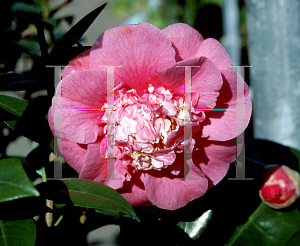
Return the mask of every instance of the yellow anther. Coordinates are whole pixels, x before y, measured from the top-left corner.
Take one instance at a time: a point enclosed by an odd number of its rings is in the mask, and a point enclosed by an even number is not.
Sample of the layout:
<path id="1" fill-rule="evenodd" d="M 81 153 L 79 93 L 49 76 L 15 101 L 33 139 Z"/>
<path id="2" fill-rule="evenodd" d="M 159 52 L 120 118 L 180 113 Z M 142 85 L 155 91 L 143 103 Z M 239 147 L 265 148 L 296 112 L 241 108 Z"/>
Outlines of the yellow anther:
<path id="1" fill-rule="evenodd" d="M 148 91 L 151 93 L 153 93 L 154 89 L 155 88 L 151 85 L 153 84 L 149 84 Z"/>

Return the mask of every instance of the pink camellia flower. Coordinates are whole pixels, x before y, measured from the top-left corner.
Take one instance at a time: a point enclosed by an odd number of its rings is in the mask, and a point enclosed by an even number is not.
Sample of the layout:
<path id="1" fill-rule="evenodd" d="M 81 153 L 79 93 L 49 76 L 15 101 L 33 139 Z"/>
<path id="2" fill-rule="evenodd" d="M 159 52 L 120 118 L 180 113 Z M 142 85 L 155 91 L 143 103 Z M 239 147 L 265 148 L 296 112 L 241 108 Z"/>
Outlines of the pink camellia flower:
<path id="1" fill-rule="evenodd" d="M 208 189 L 217 184 L 227 173 L 230 162 L 234 161 L 242 145 L 242 133 L 249 122 L 251 111 L 251 103 L 248 97 L 248 88 L 241 77 L 233 71 L 230 57 L 220 43 L 214 39 L 203 40 L 201 34 L 187 24 L 175 24 L 161 30 L 147 23 L 121 26 L 106 31 L 99 36 L 92 48 L 71 60 L 69 66 L 63 70 L 62 79 L 57 88 L 49 114 L 49 123 L 54 135 L 58 137 L 58 146 L 66 162 L 79 173 L 79 178 L 92 180 L 103 183 L 115 189 L 127 199 L 133 206 L 150 203 L 164 209 L 174 210 L 184 206 L 189 202 L 204 195 Z M 184 66 L 192 66 L 191 71 L 192 80 L 190 105 L 186 104 L 185 70 Z M 107 66 L 122 66 L 114 68 L 114 92 L 107 92 L 108 70 Z M 107 151 L 111 138 L 111 133 L 108 129 L 110 124 L 114 124 L 114 157 Z M 108 93 L 114 94 L 113 106 L 108 101 Z M 242 113 L 242 124 L 238 124 L 237 113 Z M 184 134 L 188 127 L 192 132 L 188 139 Z M 237 101 L 241 101 L 243 107 L 237 108 Z M 107 165 L 112 157 L 114 165 Z M 238 85 L 242 88 L 242 92 L 238 91 Z M 113 114 L 113 123 L 109 118 Z"/>
<path id="2" fill-rule="evenodd" d="M 275 166 L 267 170 L 264 176 L 264 181 L 263 185 L 259 191 L 259 195 L 264 202 L 266 204 L 271 207 L 275 209 L 280 209 L 285 208 L 289 206 L 297 200 L 300 194 L 300 177 L 299 173 L 295 171 L 284 165 L 282 166 Z"/>

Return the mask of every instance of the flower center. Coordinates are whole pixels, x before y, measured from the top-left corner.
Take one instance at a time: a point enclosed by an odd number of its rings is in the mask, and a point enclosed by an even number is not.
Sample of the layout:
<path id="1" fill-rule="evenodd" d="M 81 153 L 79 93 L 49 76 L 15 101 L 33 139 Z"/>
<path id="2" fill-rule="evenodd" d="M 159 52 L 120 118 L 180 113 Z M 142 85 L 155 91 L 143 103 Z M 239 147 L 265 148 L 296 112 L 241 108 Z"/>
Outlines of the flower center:
<path id="1" fill-rule="evenodd" d="M 145 93 L 140 97 L 134 89 L 129 90 L 123 89 L 119 90 L 114 105 L 115 137 L 115 149 L 118 148 L 118 157 L 122 158 L 126 155 L 131 157 L 131 165 L 140 170 L 148 170 L 153 169 L 160 170 L 169 166 L 176 160 L 176 153 L 183 151 L 185 143 L 184 138 L 184 120 L 189 118 L 189 112 L 187 111 L 182 97 L 173 95 L 170 91 L 162 87 L 156 89 L 150 85 L 148 89 L 149 93 Z M 108 115 L 106 110 L 108 105 L 105 103 L 101 109 L 106 111 L 101 121 L 107 122 Z M 192 114 L 200 114 L 192 109 Z M 194 144 L 194 138 L 190 141 Z"/>

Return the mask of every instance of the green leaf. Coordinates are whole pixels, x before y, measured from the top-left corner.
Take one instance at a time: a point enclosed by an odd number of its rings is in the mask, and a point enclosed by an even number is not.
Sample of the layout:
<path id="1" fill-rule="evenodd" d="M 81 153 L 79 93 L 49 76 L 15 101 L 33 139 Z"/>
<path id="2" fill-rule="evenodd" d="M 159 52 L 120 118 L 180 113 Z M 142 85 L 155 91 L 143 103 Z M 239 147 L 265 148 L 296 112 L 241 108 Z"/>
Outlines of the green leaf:
<path id="1" fill-rule="evenodd" d="M 297 231 L 297 232 L 292 235 L 292 236 L 288 241 L 286 245 L 287 246 L 298 246 L 300 241 L 300 231 Z"/>
<path id="2" fill-rule="evenodd" d="M 31 102 L 23 113 L 22 117 L 19 118 L 14 128 L 15 130 L 19 132 L 24 136 L 31 140 L 40 144 L 49 144 L 50 139 L 52 135 L 51 131 L 49 127 L 49 124 L 45 117 L 49 109 L 47 102 L 47 97 L 38 97 L 29 101 Z"/>
<path id="3" fill-rule="evenodd" d="M 211 210 L 207 210 L 207 211 L 202 214 L 202 215 L 195 220 L 190 222 L 178 222 L 177 225 L 181 228 L 188 234 L 190 238 L 194 239 L 194 240 L 200 237 L 201 234 L 207 226 L 208 223 L 211 218 L 213 211 Z"/>
<path id="4" fill-rule="evenodd" d="M 18 117 L 22 116 L 23 113 L 28 105 L 28 103 L 22 100 L 12 97 L 4 95 L 0 95 L 0 107 L 4 109 L 10 113 Z"/>
<path id="5" fill-rule="evenodd" d="M 0 160 L 0 202 L 10 201 L 24 197 L 38 197 L 40 193 L 36 190 L 27 176 L 23 168 L 20 160 L 15 158 L 4 159 Z"/>
<path id="6" fill-rule="evenodd" d="M 4 95 L 0 95 L 0 107 L 12 115 L 12 118 L 8 120 L 5 120 L 4 123 L 8 125 L 13 130 L 16 123 L 18 118 L 21 117 L 23 113 L 29 104 L 26 102 L 22 100 L 12 97 Z"/>
<path id="7" fill-rule="evenodd" d="M 298 209 L 288 210 L 275 210 L 270 208 L 263 203 L 262 202 L 252 215 L 251 215 L 246 223 L 237 227 L 235 232 L 230 239 L 226 245 L 229 246 L 233 245 L 236 246 L 240 245 L 271 246 L 280 246 L 285 245 L 292 238 L 294 234 L 300 230 L 300 214 Z"/>
<path id="8" fill-rule="evenodd" d="M 14 158 L 19 159 L 22 164 L 22 166 L 28 177 L 31 181 L 32 182 L 41 176 L 36 172 L 35 166 L 33 166 L 27 161 L 27 157 L 19 156 L 15 155 L 6 156 L 9 158 Z M 49 156 L 48 159 L 49 161 Z"/>
<path id="9" fill-rule="evenodd" d="M 26 219 L 28 220 L 24 220 L 6 221 L 0 220 L 0 246 L 33 246 L 35 245 L 36 235 L 36 228 L 35 224 L 32 219 Z"/>
<path id="10" fill-rule="evenodd" d="M 29 53 L 34 56 L 38 56 L 38 58 L 41 54 L 39 43 L 37 40 L 31 39 L 22 39 L 18 41 L 14 41 L 14 43 L 24 50 L 24 51 Z"/>
<path id="11" fill-rule="evenodd" d="M 27 4 L 23 2 L 15 2 L 11 8 L 11 11 L 16 14 L 25 14 L 27 17 L 31 15 L 34 15 L 35 18 L 40 17 L 42 17 L 42 14 L 41 9 L 31 4 Z"/>
<path id="12" fill-rule="evenodd" d="M 49 60 L 48 63 L 50 64 L 52 63 L 62 65 L 66 62 L 62 59 L 65 54 L 69 52 L 76 40 L 79 40 L 93 22 L 102 11 L 106 5 L 106 3 L 105 3 L 88 14 L 84 17 L 71 28 L 56 44 L 52 50 L 49 56 Z M 68 63 L 69 60 L 65 61 Z"/>
<path id="13" fill-rule="evenodd" d="M 38 185 L 37 187 L 41 193 L 48 199 L 50 199 L 57 203 L 62 203 L 71 204 L 76 206 L 96 209 L 101 210 L 106 210 L 116 212 L 124 213 L 128 215 L 135 220 L 139 221 L 139 219 L 135 213 L 132 207 L 125 198 L 122 197 L 118 192 L 111 188 L 101 183 L 89 180 L 82 179 L 70 178 L 71 179 L 51 180 L 46 182 Z"/>
<path id="14" fill-rule="evenodd" d="M 8 74 L 1 75 L 0 78 L 0 90 L 10 90 L 15 91 L 33 89 L 38 89 L 39 85 L 35 80 L 31 79 L 30 79 L 26 76 L 22 74 L 16 73 L 6 73 Z"/>
<path id="15" fill-rule="evenodd" d="M 5 124 L 10 128 L 14 130 L 14 128 L 17 122 L 17 120 L 12 120 L 8 121 L 4 121 Z"/>
<path id="16" fill-rule="evenodd" d="M 98 213 L 103 214 L 109 216 L 111 216 L 117 219 L 120 219 L 120 215 L 122 215 L 118 212 L 110 211 L 106 210 L 102 210 L 96 209 L 95 211 Z"/>

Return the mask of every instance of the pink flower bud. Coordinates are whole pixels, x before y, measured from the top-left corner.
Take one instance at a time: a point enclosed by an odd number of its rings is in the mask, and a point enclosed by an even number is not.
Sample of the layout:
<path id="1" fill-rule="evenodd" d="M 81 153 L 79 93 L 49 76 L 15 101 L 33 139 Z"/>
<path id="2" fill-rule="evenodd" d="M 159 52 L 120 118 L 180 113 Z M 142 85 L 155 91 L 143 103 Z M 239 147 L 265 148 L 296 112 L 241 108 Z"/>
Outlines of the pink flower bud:
<path id="1" fill-rule="evenodd" d="M 265 204 L 275 209 L 280 209 L 288 207 L 298 199 L 300 190 L 300 177 L 299 173 L 295 171 L 284 165 L 280 166 L 276 166 L 268 169 L 264 175 L 264 181 L 263 185 L 259 191 L 259 197 L 263 200 Z"/>

